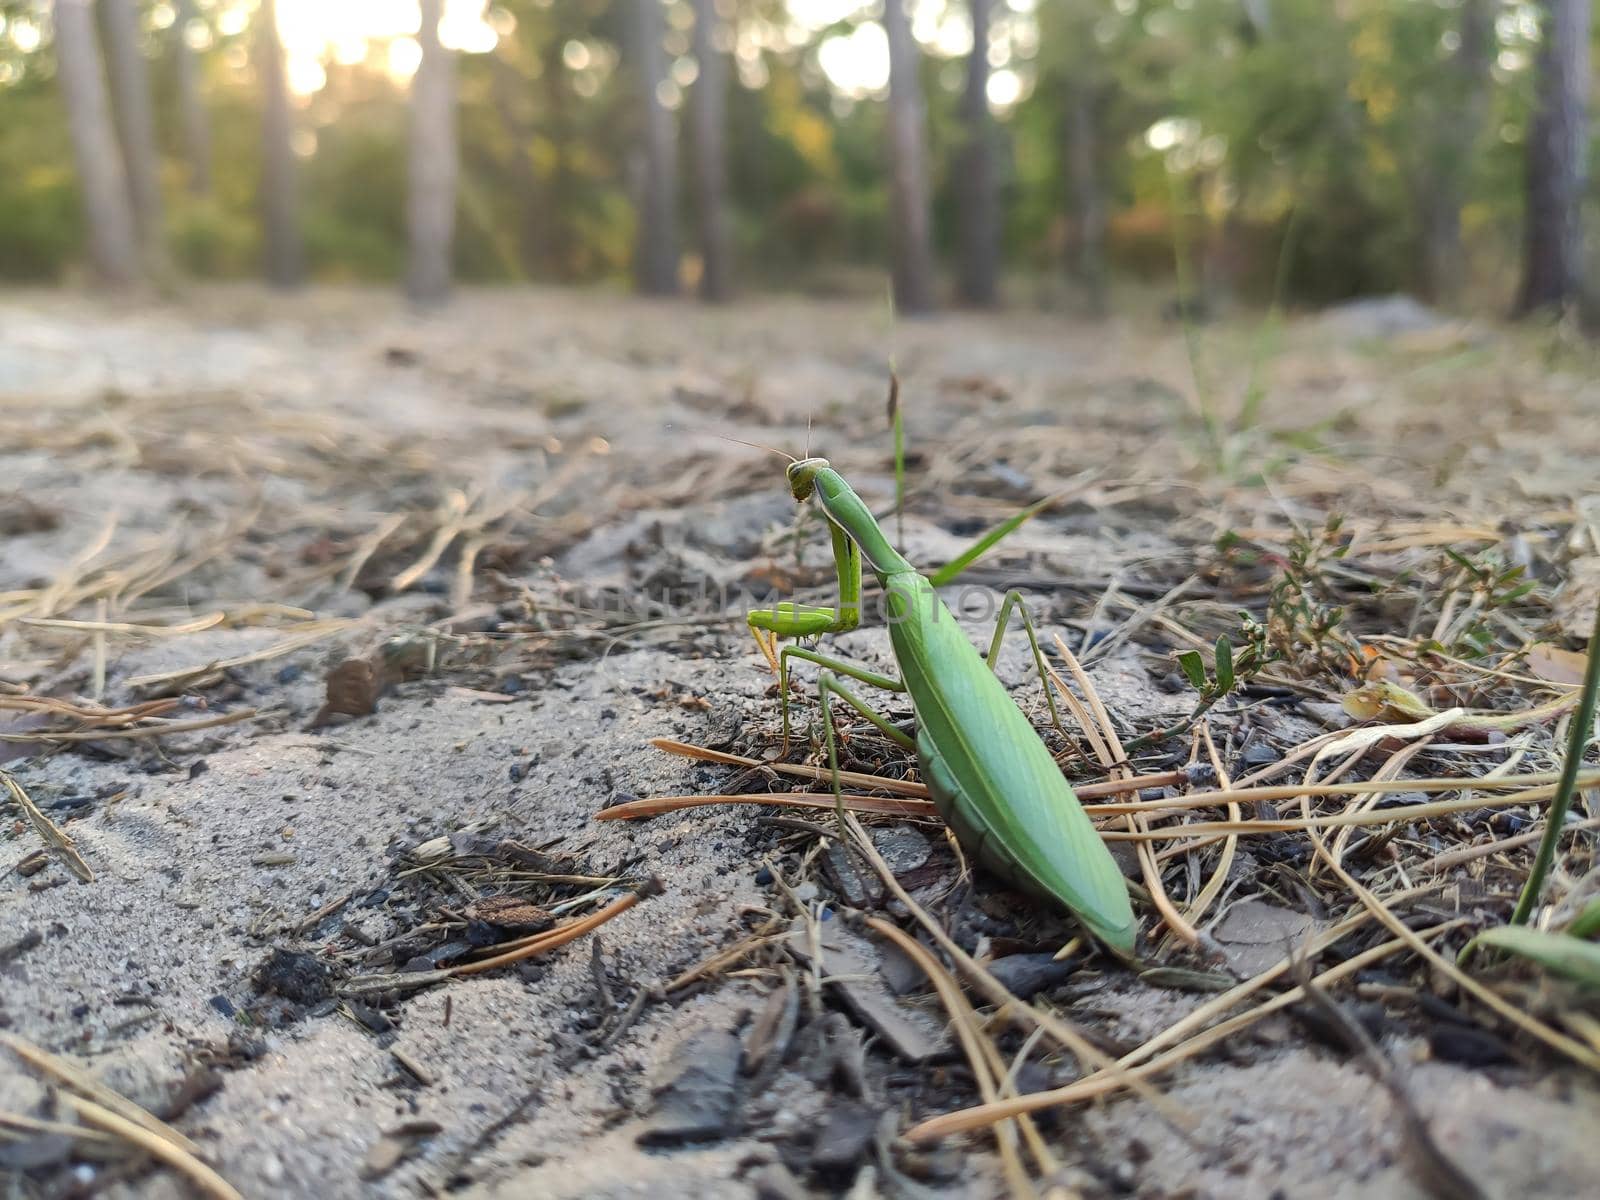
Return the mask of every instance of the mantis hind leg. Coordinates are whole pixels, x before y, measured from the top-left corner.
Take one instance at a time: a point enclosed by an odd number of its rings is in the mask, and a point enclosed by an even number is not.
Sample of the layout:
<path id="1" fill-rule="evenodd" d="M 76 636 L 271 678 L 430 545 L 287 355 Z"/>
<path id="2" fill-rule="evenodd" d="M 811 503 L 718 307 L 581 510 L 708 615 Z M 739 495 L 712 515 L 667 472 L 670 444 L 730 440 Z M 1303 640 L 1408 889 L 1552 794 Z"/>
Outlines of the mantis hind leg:
<path id="1" fill-rule="evenodd" d="M 995 669 L 1004 635 L 1007 630 L 1013 608 L 1020 613 L 1050 713 L 1053 726 L 1064 738 L 1068 736 L 1061 720 L 1051 685 L 1049 675 L 1028 608 L 1020 592 L 1014 589 L 1007 592 L 1001 606 L 986 661 L 991 670 Z"/>
<path id="2" fill-rule="evenodd" d="M 798 658 L 818 664 L 825 669 L 818 682 L 824 713 L 824 724 L 831 738 L 832 728 L 827 719 L 827 697 L 823 690 L 823 679 L 830 680 L 829 687 L 847 701 L 856 711 L 897 744 L 909 750 L 916 748 L 914 739 L 890 723 L 881 715 L 838 684 L 832 675 L 836 673 L 887 691 L 904 692 L 907 686 L 902 681 L 802 647 L 785 647 L 778 657 L 779 691 L 782 720 L 783 752 L 787 753 L 791 730 L 788 688 L 789 659 Z"/>
<path id="3" fill-rule="evenodd" d="M 833 669 L 823 669 L 817 683 L 822 720 L 836 810 L 842 822 L 844 812 L 838 760 L 837 739 L 832 720 L 832 697 L 838 696 L 892 740 L 908 749 L 916 750 L 915 740 L 889 723 L 887 719 L 838 681 L 835 670 L 843 668 L 855 678 L 881 687 L 876 681 L 885 677 L 868 678 L 872 674 L 846 664 L 830 665 Z M 890 681 L 894 686 L 887 690 L 906 690 L 902 681 Z M 829 662 L 821 656 L 810 655 L 812 661 Z M 788 650 L 785 656 L 796 651 Z"/>

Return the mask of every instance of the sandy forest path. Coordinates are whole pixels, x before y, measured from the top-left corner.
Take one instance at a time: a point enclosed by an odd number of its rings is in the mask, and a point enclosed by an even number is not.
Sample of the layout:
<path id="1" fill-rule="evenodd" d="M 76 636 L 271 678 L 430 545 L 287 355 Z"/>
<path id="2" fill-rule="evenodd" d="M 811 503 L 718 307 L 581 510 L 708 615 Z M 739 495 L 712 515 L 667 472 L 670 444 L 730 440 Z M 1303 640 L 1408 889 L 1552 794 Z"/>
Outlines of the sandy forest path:
<path id="1" fill-rule="evenodd" d="M 887 1134 L 975 1099 L 933 998 L 856 934 L 845 939 L 873 977 L 865 1017 L 780 946 L 797 902 L 877 894 L 848 862 L 750 808 L 703 808 L 634 823 L 590 819 L 620 797 L 789 787 L 653 751 L 653 736 L 769 754 L 777 718 L 769 678 L 737 615 L 750 603 L 826 587 L 826 541 L 810 521 L 799 553 L 779 460 L 713 434 L 827 454 L 881 508 L 894 493 L 884 404 L 891 356 L 901 377 L 912 460 L 902 542 L 913 561 L 936 563 L 1033 498 L 1062 496 L 961 593 L 975 635 L 1002 584 L 1026 586 L 1047 629 L 1067 634 L 1117 721 L 1140 731 L 1182 717 L 1193 701 L 1172 665 L 1174 612 L 1208 641 L 1237 622 L 1214 568 L 1224 534 L 1263 540 L 1338 512 L 1354 535 L 1400 549 L 1511 544 L 1575 510 L 1599 526 L 1600 391 L 1584 353 L 1547 338 L 1460 327 L 1401 304 L 1369 305 L 1264 333 L 1253 324 L 1199 330 L 1206 412 L 1178 326 L 955 316 L 893 327 L 874 306 L 772 300 L 717 311 L 560 292 L 465 293 L 446 315 L 419 320 L 379 293 L 328 291 L 287 299 L 219 289 L 170 303 L 115 308 L 49 294 L 0 300 L 0 693 L 149 708 L 132 726 L 234 719 L 162 738 L 84 735 L 46 755 L 20 736 L 61 715 L 0 709 L 0 761 L 77 845 L 93 883 L 47 855 L 20 811 L 0 810 L 0 1030 L 66 1057 L 184 1131 L 245 1196 L 583 1196 L 994 1195 L 1004 1190 L 988 1140 L 891 1153 Z M 1083 1195 L 1420 1198 L 1389 1103 L 1350 1055 L 1279 1016 L 1168 1078 L 1168 1096 L 1198 1122 L 1187 1144 L 1133 1099 L 1067 1111 L 1041 1126 Z M 1426 1027 L 1397 1020 L 1379 1029 L 1444 1146 L 1493 1197 L 1581 1195 L 1600 1174 L 1600 1095 L 1579 1072 L 1488 1030 L 1478 1056 L 1445 1054 Z M 365 976 L 432 970 L 549 919 L 485 903 L 512 894 L 566 914 L 651 875 L 666 887 L 588 939 L 519 966 L 413 990 L 352 987 Z M 1138 1044 L 1208 998 L 1097 962 L 1035 982 L 1114 1049 Z M 43 1137 L 0 1164 L 0 1194 L 188 1195 L 174 1173 Z M 937 828 L 883 826 L 920 895 L 965 894 L 962 936 L 1000 957 L 1040 949 L 1050 932 L 1017 934 L 1016 903 L 963 893 Z M 1242 976 L 1273 960 L 1304 896 L 1266 850 L 1235 864 L 1240 883 L 1280 867 L 1263 926 L 1222 904 L 1207 923 Z M 1279 741 L 1230 740 L 1243 759 L 1344 721 L 1331 694 L 1259 723 Z M 0 1051 L 0 1111 L 44 1112 L 41 1078 Z M 1431 981 L 1398 968 L 1364 977 L 1363 1011 Z M 1043 709 L 1019 636 L 1000 666 L 1027 711 Z M 739 1070 L 765 1014 L 791 1043 L 750 1073 Z M 888 666 L 881 629 L 837 638 L 838 653 Z M 1463 913 L 1460 886 L 1416 919 L 1434 925 Z M 1071 1062 L 1050 1059 L 1026 1091 L 1071 1079 Z M 723 969 L 681 976 L 736 946 Z M 1553 577 L 1558 606 L 1582 598 Z"/>

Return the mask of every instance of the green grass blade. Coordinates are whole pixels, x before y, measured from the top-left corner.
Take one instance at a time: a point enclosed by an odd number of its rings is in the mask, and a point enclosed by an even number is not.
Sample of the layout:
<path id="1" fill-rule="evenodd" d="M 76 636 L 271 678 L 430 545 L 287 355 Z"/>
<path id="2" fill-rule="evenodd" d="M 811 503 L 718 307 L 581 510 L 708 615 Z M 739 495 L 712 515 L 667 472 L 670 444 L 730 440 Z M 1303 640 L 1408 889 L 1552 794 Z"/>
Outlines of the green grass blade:
<path id="1" fill-rule="evenodd" d="M 997 544 L 1027 521 L 1055 502 L 1058 497 L 1052 496 L 1037 502 L 1018 513 L 986 533 L 958 557 L 929 575 L 930 582 L 936 587 L 942 587 L 954 580 Z"/>
<path id="2" fill-rule="evenodd" d="M 1249 375 L 1236 427 L 1245 432 L 1255 429 L 1266 392 L 1261 376 L 1263 362 L 1276 352 L 1283 319 L 1284 298 L 1288 293 L 1294 251 L 1297 244 L 1302 208 L 1295 197 L 1291 202 L 1277 259 L 1270 305 L 1256 337 L 1249 367 Z"/>
<path id="3" fill-rule="evenodd" d="M 1600 933 L 1600 897 L 1594 897 L 1567 927 L 1566 932 L 1571 936 L 1579 938 L 1590 938 Z"/>
<path id="4" fill-rule="evenodd" d="M 1572 722 L 1567 752 L 1557 790 L 1547 811 L 1545 832 L 1538 849 L 1534 864 L 1511 919 L 1512 925 L 1525 925 L 1536 904 L 1544 882 L 1552 864 L 1574 793 L 1578 776 L 1589 740 L 1593 734 L 1597 695 L 1600 691 L 1600 605 L 1597 605 L 1593 632 L 1588 647 L 1588 656 L 1580 701 Z"/>
<path id="5" fill-rule="evenodd" d="M 1482 946 L 1507 952 L 1532 961 L 1550 972 L 1572 980 L 1584 986 L 1600 989 L 1600 944 L 1574 937 L 1568 934 L 1541 931 L 1515 926 L 1503 926 L 1483 931 L 1469 946 Z"/>
<path id="6" fill-rule="evenodd" d="M 903 551 L 904 541 L 905 453 L 903 416 L 900 400 L 900 385 L 894 365 L 891 360 L 891 375 L 887 410 L 893 434 L 894 452 L 896 534 L 899 546 Z"/>

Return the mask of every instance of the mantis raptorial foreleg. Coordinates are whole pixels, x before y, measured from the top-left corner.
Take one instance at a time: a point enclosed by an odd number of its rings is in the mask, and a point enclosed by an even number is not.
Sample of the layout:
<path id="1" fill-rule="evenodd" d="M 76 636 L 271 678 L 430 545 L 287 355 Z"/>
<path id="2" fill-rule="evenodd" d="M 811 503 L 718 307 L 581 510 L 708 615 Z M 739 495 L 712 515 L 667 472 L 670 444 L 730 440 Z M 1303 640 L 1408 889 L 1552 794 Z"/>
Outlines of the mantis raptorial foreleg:
<path id="1" fill-rule="evenodd" d="M 776 639 L 812 637 L 852 630 L 859 625 L 862 590 L 862 565 L 859 548 L 840 528 L 829 522 L 838 587 L 838 603 L 836 607 L 811 606 L 785 602 L 769 610 L 755 610 L 748 613 L 747 620 L 753 635 L 774 673 L 782 674 L 776 647 Z"/>
<path id="2" fill-rule="evenodd" d="M 855 628 L 854 623 L 842 624 L 840 615 L 835 608 L 793 604 L 785 602 L 770 610 L 755 610 L 747 613 L 747 620 L 752 634 L 774 673 L 780 672 L 777 642 L 782 638 L 816 637 L 843 628 Z"/>

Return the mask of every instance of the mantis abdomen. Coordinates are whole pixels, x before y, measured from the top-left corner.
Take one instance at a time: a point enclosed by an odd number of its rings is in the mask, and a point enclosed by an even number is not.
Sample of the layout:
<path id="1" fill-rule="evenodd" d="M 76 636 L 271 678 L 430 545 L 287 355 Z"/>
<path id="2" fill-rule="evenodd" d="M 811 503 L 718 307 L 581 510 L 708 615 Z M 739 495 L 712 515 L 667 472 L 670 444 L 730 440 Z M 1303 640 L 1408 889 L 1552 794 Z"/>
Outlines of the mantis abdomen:
<path id="1" fill-rule="evenodd" d="M 965 848 L 993 871 L 1026 890 L 1059 900 L 1107 945 L 1124 952 L 1132 952 L 1136 928 L 1123 876 L 1041 738 L 994 673 L 990 670 L 925 577 L 905 571 L 883 579 L 890 600 L 890 638 L 917 717 L 917 756 L 934 802 Z M 906 602 L 921 614 L 901 620 L 894 611 Z"/>

